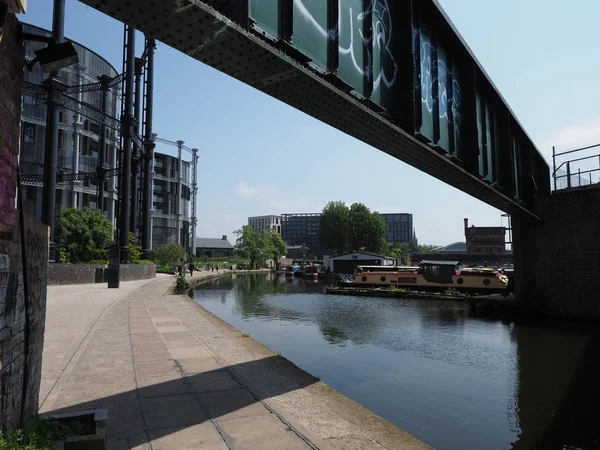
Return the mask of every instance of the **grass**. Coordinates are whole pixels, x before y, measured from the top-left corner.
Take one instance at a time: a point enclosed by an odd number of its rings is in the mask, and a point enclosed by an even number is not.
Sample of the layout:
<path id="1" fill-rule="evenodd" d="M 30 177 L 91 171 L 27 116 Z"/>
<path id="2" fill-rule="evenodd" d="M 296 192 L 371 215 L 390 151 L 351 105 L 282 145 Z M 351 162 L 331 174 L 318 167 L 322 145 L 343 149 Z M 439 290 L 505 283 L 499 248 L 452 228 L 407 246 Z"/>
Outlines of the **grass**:
<path id="1" fill-rule="evenodd" d="M 443 295 L 457 297 L 463 297 L 467 295 L 466 293 L 459 291 L 454 288 L 446 288 L 442 293 Z"/>

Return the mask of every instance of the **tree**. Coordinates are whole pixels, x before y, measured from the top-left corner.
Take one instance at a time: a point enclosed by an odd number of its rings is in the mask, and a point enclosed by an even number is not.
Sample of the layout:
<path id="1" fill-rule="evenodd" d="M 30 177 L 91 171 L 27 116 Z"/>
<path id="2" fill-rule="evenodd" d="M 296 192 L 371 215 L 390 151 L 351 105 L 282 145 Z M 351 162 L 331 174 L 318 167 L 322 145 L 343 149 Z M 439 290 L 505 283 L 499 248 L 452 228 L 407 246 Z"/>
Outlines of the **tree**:
<path id="1" fill-rule="evenodd" d="M 78 262 L 88 262 L 95 259 L 107 259 L 108 255 L 107 248 L 112 239 L 112 227 L 110 221 L 102 215 L 100 211 L 87 208 L 79 209 L 69 208 L 64 210 L 62 215 L 56 223 L 55 230 L 55 238 L 66 251 L 68 260 L 73 263 Z"/>
<path id="2" fill-rule="evenodd" d="M 242 228 L 234 232 L 238 237 L 236 241 L 236 251 L 242 256 L 249 259 L 250 263 L 250 269 L 254 268 L 257 262 L 263 259 L 268 255 L 270 247 L 266 232 L 260 230 L 248 225 L 244 225 Z"/>
<path id="3" fill-rule="evenodd" d="M 364 250 L 362 251 L 380 252 L 385 244 L 386 225 L 384 219 L 376 212 L 372 212 L 364 204 L 354 203 L 349 208 L 342 202 L 329 202 L 322 212 L 320 223 L 320 242 L 323 247 L 332 249 L 337 254 Z"/>
<path id="4" fill-rule="evenodd" d="M 384 219 L 376 212 L 371 212 L 368 207 L 361 203 L 355 203 L 351 205 L 349 212 L 349 251 L 355 251 L 364 250 L 374 252 L 380 252 L 385 243 L 386 225 Z"/>
<path id="5" fill-rule="evenodd" d="M 182 260 L 185 259 L 186 253 L 185 249 L 177 244 L 168 243 L 164 244 L 153 252 L 152 257 L 155 262 L 162 266 L 168 266 L 172 267 L 178 263 Z"/>
<path id="6" fill-rule="evenodd" d="M 349 208 L 343 202 L 339 201 L 333 202 L 327 204 L 322 211 L 320 219 L 320 232 L 319 239 L 322 247 L 330 249 L 336 254 L 343 254 L 348 251 L 349 239 Z"/>
<path id="7" fill-rule="evenodd" d="M 277 267 L 279 258 L 286 255 L 286 245 L 278 232 L 271 230 L 267 235 L 268 242 L 269 246 L 269 255 L 274 261 L 276 269 Z"/>

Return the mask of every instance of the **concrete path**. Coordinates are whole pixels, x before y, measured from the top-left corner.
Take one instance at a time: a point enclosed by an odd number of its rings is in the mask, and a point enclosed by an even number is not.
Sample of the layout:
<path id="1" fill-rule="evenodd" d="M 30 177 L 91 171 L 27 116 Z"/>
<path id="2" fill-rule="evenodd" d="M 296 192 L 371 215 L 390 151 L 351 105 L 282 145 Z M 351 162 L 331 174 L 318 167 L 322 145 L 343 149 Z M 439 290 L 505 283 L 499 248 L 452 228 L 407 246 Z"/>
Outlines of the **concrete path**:
<path id="1" fill-rule="evenodd" d="M 44 353 L 43 375 L 45 380 L 57 379 L 42 405 L 44 412 L 62 412 L 99 408 L 108 408 L 109 449 L 118 449 L 278 450 L 315 449 L 423 449 L 427 446 L 346 398 L 255 341 L 219 320 L 184 296 L 165 295 L 167 287 L 175 281 L 174 277 L 161 278 L 135 287 L 123 282 L 123 295 L 99 293 L 95 286 L 62 292 L 62 303 L 54 289 L 49 290 L 48 315 L 47 335 L 48 349 Z M 88 304 L 105 295 L 97 307 Z M 199 276 L 215 275 L 201 272 Z"/>
<path id="2" fill-rule="evenodd" d="M 119 289 L 108 289 L 106 284 L 97 284 L 48 286 L 46 321 L 46 331 L 44 339 L 42 378 L 40 392 L 40 411 L 47 410 L 46 404 L 52 403 L 55 399 L 56 391 L 52 391 L 59 378 L 64 372 L 70 362 L 76 362 L 78 356 L 85 349 L 81 345 L 104 312 L 117 301 L 156 279 L 122 282 Z M 157 274 L 158 279 L 173 279 L 170 275 Z"/>

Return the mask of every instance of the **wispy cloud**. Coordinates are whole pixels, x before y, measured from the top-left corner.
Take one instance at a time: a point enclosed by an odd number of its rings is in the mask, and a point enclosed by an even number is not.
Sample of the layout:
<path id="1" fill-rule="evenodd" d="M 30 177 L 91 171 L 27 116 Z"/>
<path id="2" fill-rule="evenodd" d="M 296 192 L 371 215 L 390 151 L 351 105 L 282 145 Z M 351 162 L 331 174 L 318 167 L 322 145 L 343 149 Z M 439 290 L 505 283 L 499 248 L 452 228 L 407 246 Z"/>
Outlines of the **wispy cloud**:
<path id="1" fill-rule="evenodd" d="M 238 182 L 236 189 L 236 193 L 239 197 L 246 198 L 252 198 L 263 193 L 269 192 L 274 190 L 274 186 L 268 185 L 253 185 L 244 180 Z"/>
<path id="2" fill-rule="evenodd" d="M 570 125 L 557 130 L 547 139 L 541 142 L 539 149 L 551 164 L 552 158 L 552 147 L 555 146 L 557 152 L 560 152 L 587 146 L 596 144 L 600 144 L 600 117 L 584 123 L 574 125 Z"/>
<path id="3" fill-rule="evenodd" d="M 305 198 L 297 198 L 295 199 L 272 200 L 268 202 L 268 204 L 274 214 L 295 213 L 314 213 L 321 212 L 324 206 Z"/>

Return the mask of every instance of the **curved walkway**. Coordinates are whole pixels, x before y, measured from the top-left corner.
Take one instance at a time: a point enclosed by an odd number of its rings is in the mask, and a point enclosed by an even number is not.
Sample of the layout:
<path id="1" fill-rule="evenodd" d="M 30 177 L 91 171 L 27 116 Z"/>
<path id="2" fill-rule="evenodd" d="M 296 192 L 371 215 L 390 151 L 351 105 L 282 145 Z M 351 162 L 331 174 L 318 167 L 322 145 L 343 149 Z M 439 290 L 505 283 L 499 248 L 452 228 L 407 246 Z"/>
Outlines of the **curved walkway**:
<path id="1" fill-rule="evenodd" d="M 101 408 L 108 409 L 109 449 L 178 449 L 219 450 L 374 449 L 424 449 L 429 447 L 338 393 L 255 341 L 219 320 L 185 296 L 173 296 L 165 294 L 175 277 L 161 276 L 155 280 L 122 284 L 121 289 L 100 291 L 97 286 L 78 286 L 71 290 L 49 287 L 48 315 L 43 367 L 44 393 L 41 402 L 43 412 L 63 412 Z"/>

